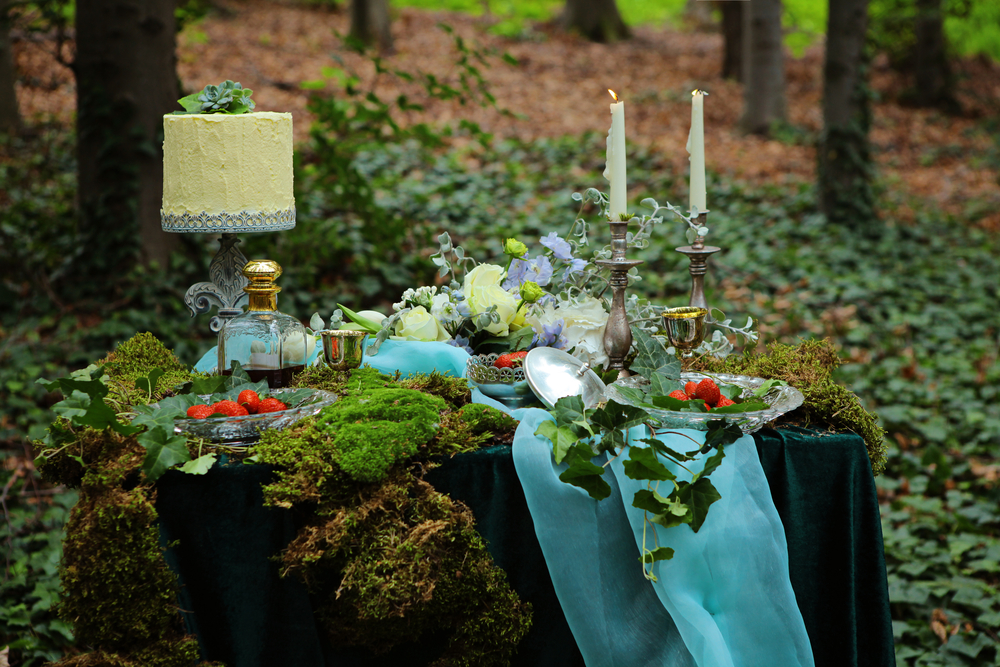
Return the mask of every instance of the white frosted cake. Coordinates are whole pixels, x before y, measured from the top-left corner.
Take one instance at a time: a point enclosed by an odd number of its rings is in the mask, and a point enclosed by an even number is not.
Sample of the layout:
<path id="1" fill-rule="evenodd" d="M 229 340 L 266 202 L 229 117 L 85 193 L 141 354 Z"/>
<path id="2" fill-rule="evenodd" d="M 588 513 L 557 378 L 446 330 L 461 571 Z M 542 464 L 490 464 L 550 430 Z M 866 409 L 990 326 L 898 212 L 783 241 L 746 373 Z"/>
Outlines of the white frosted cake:
<path id="1" fill-rule="evenodd" d="M 290 113 L 258 112 L 260 113 L 164 115 L 164 170 L 161 220 L 164 231 L 179 232 L 219 232 L 274 231 L 293 228 L 295 224 L 292 154 L 292 117 Z"/>

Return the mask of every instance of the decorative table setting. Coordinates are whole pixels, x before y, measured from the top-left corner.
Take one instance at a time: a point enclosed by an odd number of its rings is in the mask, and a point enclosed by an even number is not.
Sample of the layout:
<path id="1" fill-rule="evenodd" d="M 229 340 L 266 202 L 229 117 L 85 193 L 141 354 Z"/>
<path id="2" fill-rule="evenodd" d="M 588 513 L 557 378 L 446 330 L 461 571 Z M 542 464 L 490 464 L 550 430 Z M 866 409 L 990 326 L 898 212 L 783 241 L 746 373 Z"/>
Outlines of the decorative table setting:
<path id="1" fill-rule="evenodd" d="M 664 666 L 889 665 L 895 661 L 874 473 L 885 463 L 874 419 L 819 366 L 815 384 L 796 384 L 793 363 L 755 375 L 761 361 L 732 354 L 736 337 L 756 342 L 751 320 L 741 329 L 706 302 L 704 283 L 709 257 L 722 249 L 708 245 L 702 90 L 692 92 L 691 193 L 689 212 L 645 198 L 646 215 L 627 212 L 624 103 L 613 93 L 607 155 L 608 196 L 593 188 L 574 196 L 582 211 L 567 233 L 542 236 L 535 256 L 518 238 L 505 239 L 501 264 L 479 263 L 443 232 L 431 260 L 438 269 L 436 283 L 407 290 L 389 313 L 338 308 L 327 320 L 314 313 L 307 325 L 277 309 L 281 266 L 270 258 L 248 261 L 238 250 L 237 232 L 277 231 L 295 226 L 290 114 L 254 113 L 249 91 L 230 81 L 179 101 L 186 111 L 165 117 L 163 229 L 223 234 L 208 282 L 192 285 L 185 298 L 194 316 L 218 309 L 210 324 L 219 342 L 190 370 L 150 335 L 135 336 L 97 364 L 46 385 L 68 396 L 37 459 L 45 477 L 81 488 L 84 495 L 67 529 L 65 607 L 85 644 L 93 655 L 163 666 L 201 661 L 234 667 L 352 665 L 660 665 Z M 642 273 L 628 252 L 644 248 L 666 215 L 681 219 L 687 231 L 690 287 L 688 303 L 665 308 L 628 292 Z M 825 353 L 822 342 L 772 348 L 814 366 Z M 116 537 L 98 540 L 91 527 L 117 515 Z M 851 407 L 832 411 L 817 398 L 820 387 Z M 587 203 L 595 204 L 607 229 L 582 217 Z M 100 564 L 118 549 L 122 565 L 111 574 Z M 853 425 L 856 433 L 796 426 Z M 161 602 L 143 611 L 138 591 Z M 97 611 L 88 606 L 97 596 L 109 601 Z"/>

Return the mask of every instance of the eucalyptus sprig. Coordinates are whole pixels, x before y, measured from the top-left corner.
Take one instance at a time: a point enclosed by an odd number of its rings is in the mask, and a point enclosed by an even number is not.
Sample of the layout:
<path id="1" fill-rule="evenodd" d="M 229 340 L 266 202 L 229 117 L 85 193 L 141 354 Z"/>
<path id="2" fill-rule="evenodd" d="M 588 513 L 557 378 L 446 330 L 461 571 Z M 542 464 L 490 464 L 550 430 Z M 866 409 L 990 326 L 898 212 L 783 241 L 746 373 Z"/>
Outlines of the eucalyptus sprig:
<path id="1" fill-rule="evenodd" d="M 250 99 L 253 91 L 242 87 L 241 83 L 227 80 L 218 85 L 208 85 L 200 92 L 183 97 L 178 101 L 185 110 L 181 112 L 173 112 L 178 115 L 223 113 L 230 114 L 241 114 L 253 111 L 255 107 L 254 101 Z"/>

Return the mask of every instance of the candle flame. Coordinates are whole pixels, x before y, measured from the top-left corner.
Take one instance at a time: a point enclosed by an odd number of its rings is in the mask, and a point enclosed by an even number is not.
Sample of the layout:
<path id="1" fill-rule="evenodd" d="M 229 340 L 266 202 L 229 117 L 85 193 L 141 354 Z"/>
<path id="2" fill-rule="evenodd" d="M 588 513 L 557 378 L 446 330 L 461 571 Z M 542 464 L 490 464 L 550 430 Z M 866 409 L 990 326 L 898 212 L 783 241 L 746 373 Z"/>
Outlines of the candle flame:
<path id="1" fill-rule="evenodd" d="M 696 89 L 691 92 L 692 96 L 699 94 L 706 96 L 710 94 L 706 91 L 700 89 Z"/>
<path id="2" fill-rule="evenodd" d="M 615 92 L 613 90 L 609 89 L 607 90 L 616 102 L 620 100 L 619 99 Z"/>

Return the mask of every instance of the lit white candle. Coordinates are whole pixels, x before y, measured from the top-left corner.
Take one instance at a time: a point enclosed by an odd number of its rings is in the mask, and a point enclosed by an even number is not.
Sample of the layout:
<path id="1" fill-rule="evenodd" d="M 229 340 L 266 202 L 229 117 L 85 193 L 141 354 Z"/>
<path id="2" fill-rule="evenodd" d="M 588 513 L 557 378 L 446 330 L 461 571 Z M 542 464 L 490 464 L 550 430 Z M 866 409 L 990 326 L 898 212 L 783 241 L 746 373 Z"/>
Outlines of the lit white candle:
<path id="1" fill-rule="evenodd" d="M 705 160 L 704 147 L 704 121 L 703 117 L 704 97 L 709 93 L 695 89 L 692 93 L 692 111 L 690 132 L 687 144 L 687 150 L 690 155 L 690 198 L 689 203 L 691 208 L 697 207 L 700 214 L 708 210 L 706 202 Z"/>
<path id="2" fill-rule="evenodd" d="M 612 121 L 607 140 L 606 166 L 604 177 L 610 182 L 610 199 L 609 214 L 612 220 L 619 220 L 621 215 L 627 214 L 627 199 L 624 104 L 610 88 L 609 92 L 616 101 L 610 105 Z"/>

